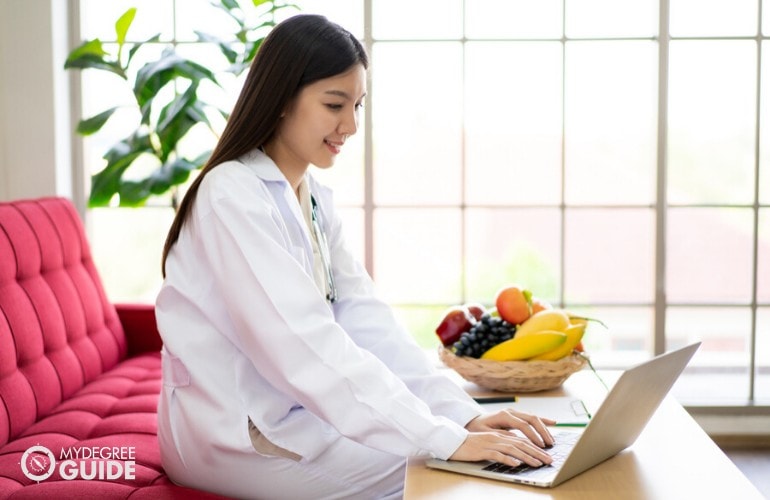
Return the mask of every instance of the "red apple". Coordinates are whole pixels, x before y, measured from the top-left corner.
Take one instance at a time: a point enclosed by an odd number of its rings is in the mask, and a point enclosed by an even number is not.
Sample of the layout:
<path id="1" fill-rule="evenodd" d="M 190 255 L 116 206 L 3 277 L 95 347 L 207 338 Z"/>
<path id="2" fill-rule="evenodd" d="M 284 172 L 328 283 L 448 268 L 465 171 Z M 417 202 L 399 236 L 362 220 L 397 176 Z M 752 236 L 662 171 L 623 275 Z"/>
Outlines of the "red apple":
<path id="1" fill-rule="evenodd" d="M 463 306 L 466 307 L 471 314 L 477 321 L 481 320 L 484 313 L 485 315 L 486 310 L 483 305 L 476 303 L 470 303 Z"/>
<path id="2" fill-rule="evenodd" d="M 469 312 L 467 308 L 460 306 L 453 306 L 447 310 L 441 322 L 436 329 L 436 333 L 440 340 L 444 346 L 450 346 L 458 340 L 464 332 L 469 331 L 475 321 L 473 315 Z"/>

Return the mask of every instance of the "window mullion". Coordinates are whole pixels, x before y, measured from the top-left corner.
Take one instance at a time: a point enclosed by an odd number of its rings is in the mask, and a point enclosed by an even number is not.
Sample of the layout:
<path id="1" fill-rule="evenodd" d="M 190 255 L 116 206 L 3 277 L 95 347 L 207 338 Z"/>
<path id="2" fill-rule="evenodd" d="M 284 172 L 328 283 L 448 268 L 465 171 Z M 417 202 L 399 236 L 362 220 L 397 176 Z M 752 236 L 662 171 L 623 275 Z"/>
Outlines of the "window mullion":
<path id="1" fill-rule="evenodd" d="M 756 348 L 757 340 L 758 287 L 759 263 L 759 234 L 760 168 L 762 112 L 761 104 L 762 90 L 762 50 L 763 46 L 762 31 L 762 2 L 758 2 L 757 35 L 756 33 L 757 53 L 755 120 L 754 169 L 754 176 L 752 246 L 752 257 L 751 314 L 750 323 L 751 327 L 749 347 L 749 401 L 754 401 L 756 396 L 757 354 Z"/>
<path id="2" fill-rule="evenodd" d="M 658 117 L 656 201 L 655 207 L 656 211 L 655 284 L 653 352 L 658 355 L 666 350 L 666 315 L 667 309 L 666 286 L 666 242 L 667 198 L 668 111 L 668 86 L 670 41 L 669 30 L 669 0 L 660 0 L 659 7 L 659 27 L 658 32 L 659 54 L 658 87 Z"/>
<path id="3" fill-rule="evenodd" d="M 376 90 L 372 77 L 371 67 L 367 74 L 367 87 L 368 91 L 365 97 L 365 107 L 367 111 L 364 116 L 364 198 L 363 202 L 364 220 L 364 265 L 370 275 L 374 278 L 374 239 L 373 216 L 374 207 L 373 192 L 373 127 L 372 110 L 373 94 Z M 364 0 L 364 44 L 371 61 L 373 53 L 372 14 L 372 0 Z"/>

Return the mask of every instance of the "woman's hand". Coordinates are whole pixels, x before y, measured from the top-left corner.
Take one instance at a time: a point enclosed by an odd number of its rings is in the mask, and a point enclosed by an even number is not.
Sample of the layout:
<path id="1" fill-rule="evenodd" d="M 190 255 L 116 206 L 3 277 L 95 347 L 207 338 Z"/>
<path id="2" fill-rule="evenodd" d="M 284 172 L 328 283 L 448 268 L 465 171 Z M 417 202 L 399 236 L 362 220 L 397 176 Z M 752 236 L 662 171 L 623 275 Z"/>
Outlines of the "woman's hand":
<path id="1" fill-rule="evenodd" d="M 472 461 L 488 460 L 516 466 L 523 462 L 536 467 L 545 464 L 550 464 L 553 460 L 542 448 L 553 444 L 554 440 L 546 426 L 555 424 L 555 421 L 508 409 L 499 412 L 482 415 L 474 419 L 465 426 L 471 432 L 466 439 L 450 458 L 451 460 Z M 522 437 L 512 432 L 515 428 L 527 437 Z"/>
<path id="2" fill-rule="evenodd" d="M 556 424 L 556 421 L 521 412 L 509 408 L 497 412 L 480 415 L 469 422 L 464 428 L 472 432 L 480 432 L 502 430 L 510 430 L 515 429 L 519 431 L 531 441 L 541 448 L 553 445 L 554 441 L 550 432 L 546 426 Z"/>

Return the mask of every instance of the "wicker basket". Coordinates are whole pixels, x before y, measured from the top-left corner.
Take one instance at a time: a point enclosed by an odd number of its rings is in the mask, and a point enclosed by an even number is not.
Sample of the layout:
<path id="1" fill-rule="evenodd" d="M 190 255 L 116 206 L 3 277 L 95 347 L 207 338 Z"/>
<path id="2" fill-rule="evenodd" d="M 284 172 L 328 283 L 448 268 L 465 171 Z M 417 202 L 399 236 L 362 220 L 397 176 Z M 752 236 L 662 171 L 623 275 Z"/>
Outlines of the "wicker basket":
<path id="1" fill-rule="evenodd" d="M 445 365 L 455 370 L 465 379 L 485 388 L 505 392 L 533 392 L 556 388 L 562 385 L 571 374 L 582 369 L 586 365 L 587 361 L 582 355 L 574 354 L 555 361 L 508 361 L 504 362 L 457 356 L 445 347 L 439 347 L 439 357 Z"/>

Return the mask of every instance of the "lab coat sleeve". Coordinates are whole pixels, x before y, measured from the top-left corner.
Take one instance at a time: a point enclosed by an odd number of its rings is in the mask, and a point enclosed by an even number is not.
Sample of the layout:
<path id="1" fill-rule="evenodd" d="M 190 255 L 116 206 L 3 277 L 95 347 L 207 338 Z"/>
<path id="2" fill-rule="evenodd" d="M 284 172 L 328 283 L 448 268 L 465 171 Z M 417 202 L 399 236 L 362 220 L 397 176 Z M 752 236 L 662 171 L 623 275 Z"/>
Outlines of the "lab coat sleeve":
<path id="1" fill-rule="evenodd" d="M 328 235 L 334 273 L 338 289 L 339 300 L 335 307 L 336 319 L 358 345 L 374 354 L 405 382 L 411 391 L 428 404 L 434 414 L 442 415 L 463 426 L 484 411 L 461 387 L 437 371 L 427 356 L 404 327 L 395 318 L 391 307 L 376 297 L 372 280 L 363 266 L 352 255 L 345 243 L 341 221 L 335 212 L 328 191 L 323 198 L 326 230 Z"/>
<path id="2" fill-rule="evenodd" d="M 399 378 L 372 354 L 356 345 L 333 316 L 331 310 L 313 282 L 293 255 L 276 215 L 266 203 L 243 202 L 255 196 L 252 192 L 232 193 L 209 193 L 210 212 L 205 210 L 194 219 L 194 227 L 206 257 L 220 270 L 215 278 L 215 285 L 227 306 L 234 328 L 227 335 L 268 382 L 332 425 L 342 434 L 365 445 L 402 456 L 428 454 L 447 459 L 467 437 L 467 431 L 449 419 L 432 414 L 428 406 L 411 392 Z"/>

